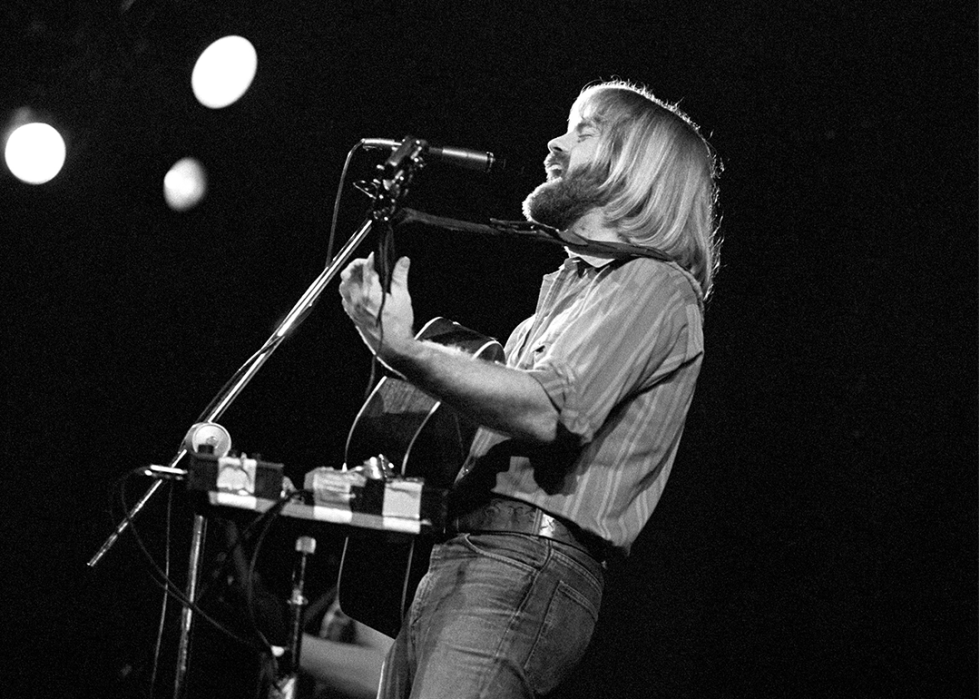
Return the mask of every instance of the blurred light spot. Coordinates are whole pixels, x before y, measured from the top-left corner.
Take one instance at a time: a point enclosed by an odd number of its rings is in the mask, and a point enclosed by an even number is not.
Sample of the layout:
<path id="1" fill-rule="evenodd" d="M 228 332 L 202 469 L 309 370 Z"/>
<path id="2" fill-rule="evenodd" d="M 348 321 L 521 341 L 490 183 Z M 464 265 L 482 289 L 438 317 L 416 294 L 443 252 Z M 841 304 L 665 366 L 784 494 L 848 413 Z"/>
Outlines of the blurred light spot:
<path id="1" fill-rule="evenodd" d="M 192 73 L 191 82 L 194 95 L 202 105 L 214 109 L 226 107 L 238 100 L 248 89 L 256 73 L 257 65 L 257 54 L 252 44 L 244 37 L 231 35 L 221 38 L 209 45 L 198 58 Z"/>
<path id="2" fill-rule="evenodd" d="M 21 125 L 10 134 L 5 147 L 4 155 L 7 166 L 15 177 L 29 184 L 43 184 L 54 178 L 61 170 L 65 162 L 66 148 L 64 140 L 55 128 L 47 124 L 34 122 Z"/>
<path id="3" fill-rule="evenodd" d="M 207 187 L 205 168 L 195 158 L 183 158 L 173 165 L 164 178 L 163 186 L 165 199 L 169 207 L 176 211 L 185 211 L 197 205 L 205 195 Z"/>

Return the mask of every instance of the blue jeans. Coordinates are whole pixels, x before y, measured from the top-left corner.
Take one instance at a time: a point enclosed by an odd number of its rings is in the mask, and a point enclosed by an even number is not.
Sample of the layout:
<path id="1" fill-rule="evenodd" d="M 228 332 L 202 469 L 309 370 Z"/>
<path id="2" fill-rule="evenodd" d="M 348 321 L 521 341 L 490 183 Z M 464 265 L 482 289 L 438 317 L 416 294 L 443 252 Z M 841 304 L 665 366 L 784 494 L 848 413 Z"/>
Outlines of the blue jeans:
<path id="1" fill-rule="evenodd" d="M 458 699 L 532 697 L 551 691 L 567 676 L 585 652 L 597 621 L 603 586 L 602 566 L 586 553 L 566 544 L 528 535 L 493 532 L 459 534 L 433 549 L 428 572 L 421 581 L 403 626 L 385 661 L 379 697 L 386 699 Z"/>

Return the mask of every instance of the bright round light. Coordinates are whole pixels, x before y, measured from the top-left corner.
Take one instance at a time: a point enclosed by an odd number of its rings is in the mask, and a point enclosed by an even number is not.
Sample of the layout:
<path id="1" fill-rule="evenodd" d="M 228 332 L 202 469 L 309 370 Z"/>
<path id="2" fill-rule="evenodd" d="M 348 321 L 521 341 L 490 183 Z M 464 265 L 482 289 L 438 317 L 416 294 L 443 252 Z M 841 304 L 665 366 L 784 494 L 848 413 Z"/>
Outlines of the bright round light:
<path id="1" fill-rule="evenodd" d="M 219 39 L 206 48 L 199 57 L 192 72 L 191 82 L 194 95 L 202 105 L 214 109 L 226 107 L 238 100 L 247 91 L 257 71 L 257 54 L 252 44 L 245 38 L 233 35 Z"/>
<path id="2" fill-rule="evenodd" d="M 43 184 L 54 178 L 60 171 L 65 162 L 66 152 L 65 142 L 56 129 L 45 123 L 28 123 L 17 128 L 10 135 L 5 146 L 5 162 L 14 176 L 28 184 Z"/>
<path id="3" fill-rule="evenodd" d="M 197 205 L 205 195 L 207 187 L 205 168 L 194 158 L 183 158 L 175 163 L 164 177 L 163 187 L 165 200 L 170 208 L 177 211 L 185 211 Z"/>

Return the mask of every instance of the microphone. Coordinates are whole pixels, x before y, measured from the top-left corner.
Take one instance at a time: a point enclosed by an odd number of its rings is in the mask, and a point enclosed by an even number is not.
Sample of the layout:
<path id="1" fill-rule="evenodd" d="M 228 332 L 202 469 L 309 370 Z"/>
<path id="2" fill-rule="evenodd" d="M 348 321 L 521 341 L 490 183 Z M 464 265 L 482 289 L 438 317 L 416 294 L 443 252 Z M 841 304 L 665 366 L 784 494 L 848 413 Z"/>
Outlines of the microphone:
<path id="1" fill-rule="evenodd" d="M 448 146 L 442 147 L 429 145 L 423 141 L 425 145 L 423 150 L 425 157 L 433 161 L 445 162 L 459 167 L 478 171 L 488 174 L 492 172 L 504 169 L 506 162 L 504 158 L 498 158 L 491 152 Z M 394 150 L 401 146 L 403 142 L 390 139 L 369 138 L 360 140 L 360 145 L 366 149 L 385 149 Z"/>

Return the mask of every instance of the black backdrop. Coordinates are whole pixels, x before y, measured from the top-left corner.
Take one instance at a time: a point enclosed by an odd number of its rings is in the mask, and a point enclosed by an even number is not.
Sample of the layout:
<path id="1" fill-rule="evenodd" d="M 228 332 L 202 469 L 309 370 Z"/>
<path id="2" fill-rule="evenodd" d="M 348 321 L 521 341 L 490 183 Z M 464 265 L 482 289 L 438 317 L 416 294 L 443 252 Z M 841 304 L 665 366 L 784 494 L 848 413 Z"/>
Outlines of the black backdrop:
<path id="1" fill-rule="evenodd" d="M 541 180 L 546 141 L 562 132 L 568 107 L 583 84 L 617 76 L 645 83 L 699 121 L 725 160 L 723 265 L 706 324 L 707 360 L 673 477 L 628 566 L 612 572 L 594 647 L 560 697 L 972 696 L 977 683 L 975 325 L 977 137 L 973 117 L 977 19 L 933 2 L 577 3 L 213 2 L 137 0 L 123 13 L 115 2 L 6 4 L 1 99 L 5 117 L 26 104 L 49 114 L 67 135 L 69 155 L 62 175 L 41 188 L 2 179 L 4 433 L 3 596 L 7 696 L 140 696 L 153 646 L 161 600 L 129 535 L 92 571 L 84 565 L 115 524 L 104 494 L 115 479 L 137 465 L 168 461 L 185 430 L 226 379 L 260 345 L 324 264 L 331 200 L 346 151 L 360 138 L 412 135 L 504 154 L 510 169 L 491 179 L 431 166 L 413 189 L 412 206 L 444 216 L 519 218 L 520 199 Z M 276 354 L 222 420 L 239 448 L 284 463 L 294 480 L 316 465 L 335 465 L 368 380 L 369 362 L 330 289 L 307 323 Z M 411 285 L 419 319 L 442 314 L 501 338 L 532 309 L 538 279 L 559 262 L 554 248 L 417 231 L 396 242 L 413 260 Z M 215 112 L 197 105 L 188 87 L 193 60 L 210 41 L 229 32 L 247 35 L 259 52 L 258 78 L 240 103 Z M 250 659 L 201 625 L 192 660 L 201 695 L 241 695 L 253 674 Z M 161 178 L 177 157 L 200 157 L 211 177 L 204 204 L 182 215 L 166 209 Z M 285 525 L 271 534 L 260 567 L 276 594 L 288 579 L 292 531 Z M 165 546 L 166 497 L 159 496 L 140 518 L 140 529 L 158 556 Z M 181 579 L 188 536 L 186 508 L 178 491 L 174 507 L 174 576 Z M 329 585 L 338 543 L 324 535 L 313 586 Z M 365 202 L 353 194 L 340 218 L 342 239 L 356 226 Z M 173 663 L 167 638 L 161 664 Z"/>

